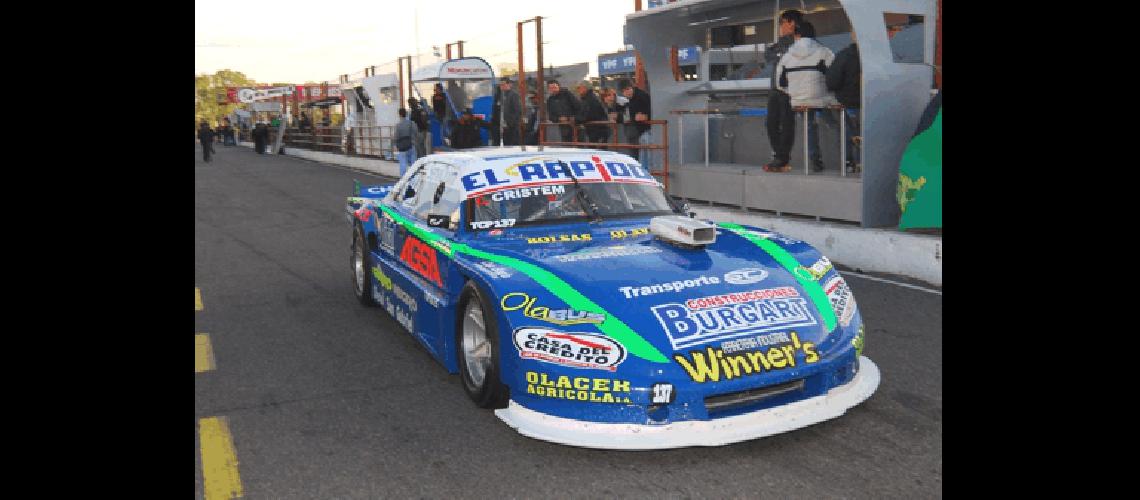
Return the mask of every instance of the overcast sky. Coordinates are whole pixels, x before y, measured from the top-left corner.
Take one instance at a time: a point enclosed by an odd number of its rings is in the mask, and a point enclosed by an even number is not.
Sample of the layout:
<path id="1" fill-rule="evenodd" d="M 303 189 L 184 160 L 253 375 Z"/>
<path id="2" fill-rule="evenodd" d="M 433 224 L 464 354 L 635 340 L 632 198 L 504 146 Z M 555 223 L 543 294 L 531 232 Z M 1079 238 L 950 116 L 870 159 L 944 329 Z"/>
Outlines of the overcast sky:
<path id="1" fill-rule="evenodd" d="M 464 55 L 485 57 L 497 71 L 500 62 L 517 62 L 516 22 L 543 15 L 544 64 L 557 66 L 589 61 L 592 75 L 597 75 L 597 55 L 622 50 L 624 17 L 634 10 L 633 0 L 580 0 L 561 2 L 534 0 L 415 0 L 396 2 L 346 0 L 332 1 L 262 0 L 195 0 L 195 74 L 212 73 L 221 69 L 233 69 L 261 83 L 281 82 L 336 81 L 338 75 L 360 73 L 366 66 L 377 65 L 377 73 L 395 72 L 395 58 L 417 52 L 421 53 L 420 65 L 435 62 L 431 48 L 464 39 Z M 534 22 L 523 26 L 527 70 L 534 70 Z M 415 19 L 418 10 L 418 38 Z"/>

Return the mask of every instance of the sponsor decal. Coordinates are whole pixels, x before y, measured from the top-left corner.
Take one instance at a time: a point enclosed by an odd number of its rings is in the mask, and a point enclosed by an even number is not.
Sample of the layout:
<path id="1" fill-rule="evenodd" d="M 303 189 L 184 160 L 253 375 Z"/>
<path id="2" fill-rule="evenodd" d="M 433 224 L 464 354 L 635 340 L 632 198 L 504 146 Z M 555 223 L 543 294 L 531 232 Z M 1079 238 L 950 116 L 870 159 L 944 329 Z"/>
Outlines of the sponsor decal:
<path id="1" fill-rule="evenodd" d="M 363 222 L 367 222 L 370 218 L 372 214 L 372 210 L 365 207 L 362 207 L 354 211 L 354 216 L 358 219 Z"/>
<path id="2" fill-rule="evenodd" d="M 787 332 L 778 332 L 774 333 L 761 335 L 754 337 L 746 337 L 727 341 L 721 344 L 721 349 L 726 353 L 730 354 L 742 351 L 753 350 L 768 346 L 791 342 Z"/>
<path id="3" fill-rule="evenodd" d="M 510 188 L 532 187 L 573 183 L 573 181 L 558 161 L 544 160 L 532 158 L 513 164 L 505 164 L 469 173 L 460 178 L 468 198 L 478 197 L 490 193 Z M 563 162 L 580 183 L 601 182 L 619 182 L 657 185 L 658 183 L 646 169 L 638 164 L 613 161 L 603 161 L 597 156 L 592 156 L 589 160 L 579 159 L 568 160 Z"/>
<path id="4" fill-rule="evenodd" d="M 611 239 L 621 239 L 645 235 L 650 233 L 649 227 L 644 228 L 637 228 L 630 230 L 615 230 L 610 232 Z"/>
<path id="5" fill-rule="evenodd" d="M 856 304 L 849 287 L 841 276 L 836 275 L 827 282 L 823 288 L 829 299 L 838 321 L 841 326 L 845 327 L 849 325 L 856 309 Z"/>
<path id="6" fill-rule="evenodd" d="M 383 294 L 380 301 L 385 310 L 402 326 L 410 332 L 415 332 L 413 316 L 402 307 L 392 300 L 388 294 Z"/>
<path id="7" fill-rule="evenodd" d="M 563 326 L 581 324 L 599 324 L 605 321 L 605 315 L 596 313 L 571 309 L 563 309 L 553 310 L 544 306 L 535 306 L 536 298 L 522 292 L 512 292 L 504 295 L 501 299 L 500 305 L 504 312 L 516 311 L 521 309 L 525 317 Z"/>
<path id="8" fill-rule="evenodd" d="M 394 226 L 393 228 L 394 221 L 388 213 L 384 212 L 384 218 L 388 223 L 380 224 L 379 232 L 380 246 L 382 250 L 389 254 L 394 254 Z"/>
<path id="9" fill-rule="evenodd" d="M 442 298 L 433 294 L 429 292 L 425 291 L 424 296 L 425 302 L 432 306 L 437 308 L 441 306 L 443 302 Z"/>
<path id="10" fill-rule="evenodd" d="M 620 246 L 610 246 L 612 247 L 591 248 L 569 254 L 554 256 L 554 259 L 562 263 L 617 257 L 621 257 L 661 253 L 662 249 L 646 246 L 634 246 L 630 247 Z"/>
<path id="11" fill-rule="evenodd" d="M 499 236 L 503 234 L 503 233 L 502 229 L 493 229 L 487 232 L 491 236 Z"/>
<path id="12" fill-rule="evenodd" d="M 478 261 L 473 264 L 493 279 L 503 279 L 510 278 L 513 274 L 509 268 L 487 261 Z"/>
<path id="13" fill-rule="evenodd" d="M 592 236 L 588 233 L 584 233 L 582 234 L 558 235 L 538 237 L 527 237 L 527 243 L 530 244 L 551 243 L 585 241 L 592 241 Z"/>
<path id="14" fill-rule="evenodd" d="M 742 233 L 755 237 L 768 240 L 781 242 L 785 245 L 793 245 L 803 243 L 802 241 L 789 238 L 786 237 L 774 232 L 769 232 L 753 230 L 741 230 Z"/>
<path id="15" fill-rule="evenodd" d="M 450 224 L 450 216 L 444 215 L 429 215 L 427 219 L 427 225 L 430 227 L 438 227 L 447 228 Z"/>
<path id="16" fill-rule="evenodd" d="M 389 291 L 393 289 L 393 283 L 391 279 L 383 273 L 382 269 L 378 266 L 374 266 L 372 269 L 372 273 L 376 281 L 385 289 Z"/>
<path id="17" fill-rule="evenodd" d="M 383 187 L 371 187 L 364 190 L 367 193 L 373 195 L 379 195 L 383 196 L 388 194 L 394 186 L 385 186 Z"/>
<path id="18" fill-rule="evenodd" d="M 724 281 L 729 284 L 742 285 L 753 284 L 763 280 L 768 276 L 768 272 L 760 268 L 746 268 L 728 272 L 724 276 Z"/>
<path id="19" fill-rule="evenodd" d="M 856 336 L 852 341 L 853 348 L 855 347 L 857 356 L 860 356 L 864 348 L 864 331 L 865 325 L 861 323 L 858 332 Z"/>
<path id="20" fill-rule="evenodd" d="M 529 187 L 510 189 L 506 189 L 492 193 L 487 197 L 492 201 L 505 201 L 515 199 L 519 199 L 542 195 L 549 196 L 564 194 L 566 190 L 565 185 L 545 185 L 547 186 Z"/>
<path id="21" fill-rule="evenodd" d="M 405 240 L 400 255 L 400 259 L 419 274 L 439 286 L 443 286 L 439 273 L 436 250 L 419 239 L 409 235 Z"/>
<path id="22" fill-rule="evenodd" d="M 711 284 L 719 284 L 721 279 L 717 277 L 701 276 L 695 279 L 683 280 L 679 280 L 671 282 L 637 287 L 631 287 L 627 286 L 618 288 L 627 299 L 635 297 L 652 295 L 667 292 L 679 292 L 687 288 L 693 288 Z"/>
<path id="23" fill-rule="evenodd" d="M 554 378 L 547 373 L 527 371 L 525 375 L 527 384 L 527 393 L 540 397 L 598 403 L 615 403 L 630 404 L 630 382 L 618 379 L 593 378 L 589 377 L 571 377 L 564 375 Z"/>
<path id="24" fill-rule="evenodd" d="M 514 330 L 514 342 L 521 358 L 536 360 L 568 367 L 614 371 L 626 359 L 626 350 L 621 344 L 614 340 L 604 336 L 586 333 L 573 333 L 533 327 L 525 327 Z"/>
<path id="25" fill-rule="evenodd" d="M 675 399 L 675 393 L 673 385 L 668 383 L 657 383 L 652 386 L 652 403 L 658 403 L 663 404 L 672 403 Z"/>
<path id="26" fill-rule="evenodd" d="M 472 229 L 505 228 L 511 227 L 516 223 L 516 219 L 511 218 L 509 219 L 504 219 L 484 221 L 474 221 L 469 224 Z"/>
<path id="27" fill-rule="evenodd" d="M 418 312 L 418 302 L 409 294 L 397 285 L 396 285 L 391 288 L 396 298 L 405 304 L 412 313 Z"/>
<path id="28" fill-rule="evenodd" d="M 726 353 L 723 349 L 711 347 L 682 354 L 675 354 L 674 359 L 695 383 L 715 382 L 780 370 L 797 367 L 797 355 L 802 352 L 802 360 L 806 365 L 818 362 L 820 357 L 813 342 L 800 342 L 796 331 L 789 332 L 790 343 L 771 347 L 766 350 L 749 351 L 732 354 Z"/>
<path id="29" fill-rule="evenodd" d="M 797 267 L 795 272 L 802 278 L 817 281 L 821 279 L 825 273 L 829 271 L 834 267 L 826 256 L 824 256 L 809 267 L 801 266 Z"/>
<path id="30" fill-rule="evenodd" d="M 792 287 L 778 287 L 689 299 L 684 304 L 670 303 L 650 307 L 670 339 L 674 349 L 680 349 L 703 343 L 724 340 L 749 334 L 763 333 L 773 330 L 814 325 L 818 323 L 808 309 L 807 301 Z"/>

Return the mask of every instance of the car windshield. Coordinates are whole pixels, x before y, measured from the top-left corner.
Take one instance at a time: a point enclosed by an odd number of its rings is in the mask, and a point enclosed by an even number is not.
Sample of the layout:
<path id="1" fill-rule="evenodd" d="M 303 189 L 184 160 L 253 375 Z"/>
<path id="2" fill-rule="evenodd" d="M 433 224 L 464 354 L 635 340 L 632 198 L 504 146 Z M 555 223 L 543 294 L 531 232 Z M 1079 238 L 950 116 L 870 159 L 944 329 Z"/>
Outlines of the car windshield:
<path id="1" fill-rule="evenodd" d="M 575 183 L 560 183 L 536 186 L 505 189 L 481 195 L 468 200 L 468 227 L 474 230 L 564 222 L 591 217 L 590 211 L 582 206 L 582 197 L 577 195 Z M 672 213 L 673 209 L 661 188 L 655 185 L 615 182 L 583 182 L 578 185 L 597 208 L 597 215 L 604 219 L 631 216 L 662 215 Z"/>

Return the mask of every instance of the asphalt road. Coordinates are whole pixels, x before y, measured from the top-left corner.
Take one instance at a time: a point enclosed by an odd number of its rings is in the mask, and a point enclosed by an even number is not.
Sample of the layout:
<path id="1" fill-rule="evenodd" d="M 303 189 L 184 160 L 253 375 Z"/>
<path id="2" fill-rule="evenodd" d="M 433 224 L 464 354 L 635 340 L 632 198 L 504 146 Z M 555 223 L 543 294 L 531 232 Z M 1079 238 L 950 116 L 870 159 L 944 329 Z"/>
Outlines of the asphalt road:
<path id="1" fill-rule="evenodd" d="M 195 150 L 195 285 L 201 292 L 202 311 L 195 311 L 195 333 L 209 335 L 215 368 L 195 375 L 195 420 L 226 417 L 244 498 L 371 498 L 408 497 L 543 498 L 548 497 L 729 498 L 926 498 L 942 496 L 942 295 L 847 275 L 867 326 L 865 354 L 879 364 L 882 384 L 871 398 L 841 417 L 792 432 L 723 447 L 644 452 L 601 451 L 557 445 L 521 436 L 489 412 L 472 405 L 459 382 L 379 308 L 363 308 L 352 296 L 349 265 L 350 233 L 342 211 L 354 177 L 368 184 L 381 178 L 290 157 L 255 154 L 250 148 L 217 146 L 214 162 L 203 163 L 199 146 Z M 195 432 L 195 495 L 204 498 L 203 464 Z"/>

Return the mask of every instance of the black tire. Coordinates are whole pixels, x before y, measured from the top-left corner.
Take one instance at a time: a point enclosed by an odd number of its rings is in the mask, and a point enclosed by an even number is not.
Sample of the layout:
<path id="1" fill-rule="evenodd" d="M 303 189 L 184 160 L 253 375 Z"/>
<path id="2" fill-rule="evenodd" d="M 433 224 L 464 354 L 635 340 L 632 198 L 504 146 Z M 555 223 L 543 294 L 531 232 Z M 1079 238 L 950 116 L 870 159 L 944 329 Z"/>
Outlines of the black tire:
<path id="1" fill-rule="evenodd" d="M 361 224 L 357 223 L 353 225 L 353 240 L 350 255 L 350 268 L 352 272 L 353 291 L 360 303 L 366 306 L 376 306 L 377 302 L 372 297 L 373 278 L 371 274 L 371 260 Z M 358 272 L 358 260 L 362 271 L 362 277 Z"/>
<path id="2" fill-rule="evenodd" d="M 458 304 L 455 340 L 459 374 L 465 391 L 475 404 L 482 408 L 505 408 L 509 400 L 509 389 L 501 382 L 500 359 L 500 341 L 496 317 L 493 309 L 487 305 L 492 303 L 487 300 L 484 293 L 470 280 L 464 287 Z M 467 317 L 468 305 L 473 303 L 478 306 L 484 326 L 484 336 L 489 352 L 489 365 L 484 365 L 483 375 L 479 381 L 478 368 L 469 366 L 465 338 L 471 338 L 465 335 L 465 321 Z"/>

